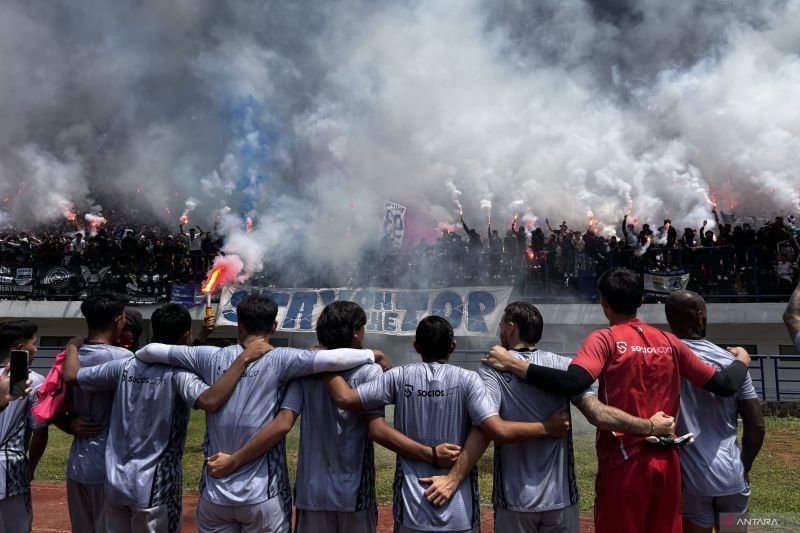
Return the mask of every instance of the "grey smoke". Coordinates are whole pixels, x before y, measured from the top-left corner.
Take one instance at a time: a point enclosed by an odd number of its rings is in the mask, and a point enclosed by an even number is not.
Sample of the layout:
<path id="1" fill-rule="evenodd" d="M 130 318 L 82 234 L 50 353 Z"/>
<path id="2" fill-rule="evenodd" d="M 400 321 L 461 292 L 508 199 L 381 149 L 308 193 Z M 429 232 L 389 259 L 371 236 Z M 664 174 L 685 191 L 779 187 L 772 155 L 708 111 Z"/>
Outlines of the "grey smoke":
<path id="1" fill-rule="evenodd" d="M 198 199 L 191 221 L 210 221 L 223 211 L 231 246 L 255 269 L 266 254 L 276 255 L 301 242 L 313 260 L 344 265 L 367 243 L 380 237 L 381 208 L 387 199 L 410 207 L 409 216 L 428 228 L 458 223 L 458 201 L 472 224 L 487 220 L 480 200 L 492 200 L 494 221 L 509 223 L 518 209 L 521 220 L 567 220 L 574 229 L 583 225 L 590 210 L 602 226 L 616 226 L 629 205 L 640 224 L 670 218 L 679 229 L 709 218 L 709 196 L 717 196 L 723 209 L 743 214 L 800 211 L 800 138 L 800 1 L 610 1 L 432 0 L 398 3 L 352 0 L 214 2 L 210 0 L 52 2 L 8 0 L 0 5 L 0 103 L 0 198 L 0 221 L 17 225 L 58 219 L 68 205 L 85 212 L 102 195 L 124 196 L 149 215 L 175 226 L 188 197 Z M 244 234 L 245 217 L 254 217 L 255 231 Z"/>

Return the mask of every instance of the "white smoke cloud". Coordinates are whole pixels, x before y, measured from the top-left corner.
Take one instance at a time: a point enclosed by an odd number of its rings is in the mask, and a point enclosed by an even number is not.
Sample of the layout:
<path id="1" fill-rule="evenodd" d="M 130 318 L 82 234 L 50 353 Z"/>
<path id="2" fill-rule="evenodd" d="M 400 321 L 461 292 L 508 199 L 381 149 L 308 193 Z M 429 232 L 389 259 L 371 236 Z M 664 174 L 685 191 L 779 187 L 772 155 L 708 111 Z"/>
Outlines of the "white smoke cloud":
<path id="1" fill-rule="evenodd" d="M 7 74 L 0 81 L 0 193 L 7 222 L 28 223 L 62 218 L 65 205 L 86 208 L 89 199 L 134 192 L 142 210 L 172 225 L 189 197 L 198 199 L 192 219 L 211 221 L 223 205 L 231 208 L 220 224 L 229 246 L 254 271 L 265 259 L 303 247 L 314 262 L 345 265 L 367 244 L 380 238 L 381 207 L 386 199 L 408 206 L 409 241 L 428 235 L 418 228 L 456 225 L 460 208 L 472 225 L 484 219 L 490 201 L 494 226 L 508 225 L 517 212 L 530 228 L 536 215 L 582 227 L 590 210 L 600 228 L 617 227 L 624 212 L 657 228 L 668 217 L 679 229 L 709 219 L 710 196 L 719 198 L 721 209 L 744 214 L 800 211 L 800 111 L 792 103 L 800 100 L 800 2 L 686 1 L 677 3 L 570 0 L 555 3 L 463 0 L 414 0 L 397 5 L 363 0 L 217 3 L 190 0 L 129 5 L 93 1 L 44 6 L 13 0 L 0 4 L 0 51 Z M 244 230 L 246 216 L 255 221 L 253 233 Z"/>

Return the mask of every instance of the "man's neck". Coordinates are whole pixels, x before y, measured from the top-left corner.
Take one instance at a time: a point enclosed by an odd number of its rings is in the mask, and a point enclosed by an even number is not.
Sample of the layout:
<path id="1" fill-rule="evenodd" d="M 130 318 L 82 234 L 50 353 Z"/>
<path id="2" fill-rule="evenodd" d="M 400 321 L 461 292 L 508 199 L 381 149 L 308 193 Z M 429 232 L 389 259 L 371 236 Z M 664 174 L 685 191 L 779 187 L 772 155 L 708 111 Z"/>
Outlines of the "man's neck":
<path id="1" fill-rule="evenodd" d="M 696 332 L 681 332 L 676 334 L 677 337 L 684 340 L 704 340 L 705 336 L 700 334 Z"/>
<path id="2" fill-rule="evenodd" d="M 637 314 L 630 315 L 616 314 L 609 318 L 610 324 L 612 326 L 624 323 L 633 320 L 637 319 Z"/>
<path id="3" fill-rule="evenodd" d="M 439 357 L 422 358 L 422 361 L 426 363 L 434 363 L 447 364 L 449 361 L 449 356 L 442 356 L 440 357 Z"/>
<path id="4" fill-rule="evenodd" d="M 103 344 L 107 344 L 111 345 L 117 339 L 114 339 L 113 331 L 104 331 L 90 330 L 87 335 L 86 342 L 96 343 Z"/>
<path id="5" fill-rule="evenodd" d="M 536 349 L 536 345 L 534 342 L 533 344 L 520 341 L 512 345 L 511 350 L 518 351 L 532 351 Z"/>
<path id="6" fill-rule="evenodd" d="M 249 334 L 239 341 L 245 346 L 246 346 L 255 341 L 259 340 L 263 340 L 268 343 L 269 343 L 271 335 L 269 334 Z"/>

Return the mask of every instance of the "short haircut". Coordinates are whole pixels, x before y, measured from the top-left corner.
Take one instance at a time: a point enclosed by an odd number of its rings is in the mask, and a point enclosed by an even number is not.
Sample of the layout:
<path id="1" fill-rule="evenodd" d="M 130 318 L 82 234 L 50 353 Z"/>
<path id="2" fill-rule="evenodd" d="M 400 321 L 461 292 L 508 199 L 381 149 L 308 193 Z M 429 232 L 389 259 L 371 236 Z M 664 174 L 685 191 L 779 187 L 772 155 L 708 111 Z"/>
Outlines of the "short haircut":
<path id="1" fill-rule="evenodd" d="M 329 349 L 340 348 L 348 348 L 352 346 L 354 336 L 366 323 L 366 314 L 360 305 L 351 301 L 337 301 L 329 304 L 323 309 L 317 321 L 316 330 L 319 343 Z"/>
<path id="2" fill-rule="evenodd" d="M 416 330 L 415 342 L 420 353 L 424 359 L 428 359 L 445 356 L 448 356 L 451 352 L 452 343 L 454 339 L 454 333 L 451 325 L 445 318 L 438 316 L 429 316 L 424 318 L 420 321 Z"/>
<path id="3" fill-rule="evenodd" d="M 189 311 L 181 305 L 173 303 L 169 303 L 162 306 L 155 310 L 151 317 L 151 322 L 153 333 L 152 341 L 167 344 L 178 344 L 186 332 L 191 330 L 191 317 Z"/>
<path id="4" fill-rule="evenodd" d="M 515 323 L 519 332 L 520 339 L 524 342 L 534 344 L 538 343 L 542 336 L 543 328 L 543 319 L 541 314 L 537 308 L 532 304 L 527 302 L 512 302 L 505 307 L 503 317 L 503 321 L 509 321 Z"/>
<path id="5" fill-rule="evenodd" d="M 236 307 L 238 323 L 250 334 L 268 334 L 272 332 L 278 309 L 277 304 L 271 299 L 261 295 L 254 294 L 246 297 Z"/>
<path id="6" fill-rule="evenodd" d="M 34 323 L 28 320 L 14 320 L 0 323 L 0 357 L 4 358 L 8 356 L 10 351 L 15 344 L 22 340 L 28 340 L 35 336 L 38 330 L 38 326 Z"/>
<path id="7" fill-rule="evenodd" d="M 89 296 L 81 305 L 81 311 L 87 323 L 89 329 L 94 330 L 109 330 L 113 324 L 115 319 L 123 313 L 127 303 L 127 297 L 118 294 L 110 293 L 105 293 Z"/>
<path id="8" fill-rule="evenodd" d="M 615 268 L 602 274 L 598 282 L 598 289 L 602 298 L 606 301 L 611 309 L 616 313 L 632 315 L 636 314 L 636 310 L 641 306 L 644 291 L 643 280 L 641 275 L 629 269 L 623 268 Z"/>

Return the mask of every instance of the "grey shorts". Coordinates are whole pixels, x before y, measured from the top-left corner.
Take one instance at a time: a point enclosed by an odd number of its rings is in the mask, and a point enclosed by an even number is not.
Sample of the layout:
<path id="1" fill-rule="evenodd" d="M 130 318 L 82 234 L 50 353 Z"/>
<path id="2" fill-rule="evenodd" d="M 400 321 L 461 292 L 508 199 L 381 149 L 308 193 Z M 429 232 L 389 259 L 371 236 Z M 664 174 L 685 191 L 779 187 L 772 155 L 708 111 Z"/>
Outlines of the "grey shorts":
<path id="1" fill-rule="evenodd" d="M 170 525 L 170 514 L 168 506 L 165 504 L 155 507 L 142 509 L 107 505 L 106 510 L 106 525 L 108 533 L 180 533 L 182 526 L 182 520 L 176 524 Z"/>
<path id="2" fill-rule="evenodd" d="M 396 533 L 428 533 L 422 531 L 405 527 L 400 525 L 400 526 L 396 525 L 395 530 Z M 450 533 L 480 533 L 480 525 L 468 530 L 457 531 L 449 532 Z"/>
<path id="3" fill-rule="evenodd" d="M 71 526 L 73 531 L 85 533 L 101 533 L 105 531 L 106 525 L 106 508 L 103 484 L 85 484 L 67 478 L 67 497 Z"/>
<path id="4" fill-rule="evenodd" d="M 682 497 L 682 515 L 684 519 L 698 526 L 708 528 L 714 527 L 719 528 L 720 514 L 733 514 L 741 516 L 747 512 L 750 493 L 749 487 L 746 491 L 737 494 L 713 497 L 709 496 L 700 496 L 683 492 Z"/>
<path id="5" fill-rule="evenodd" d="M 17 533 L 30 532 L 32 527 L 32 513 L 30 492 L 26 492 L 12 497 L 0 500 L 0 533 Z"/>
<path id="6" fill-rule="evenodd" d="M 580 527 L 579 508 L 577 503 L 564 508 L 556 510 L 541 512 L 518 512 L 498 508 L 495 512 L 494 527 L 495 531 L 513 533 L 517 532 L 550 533 L 579 533 Z"/>
<path id="7" fill-rule="evenodd" d="M 287 514 L 283 506 L 280 495 L 260 503 L 237 506 L 223 506 L 208 502 L 201 497 L 198 503 L 196 517 L 198 530 L 202 533 L 290 533 L 291 523 L 287 519 Z"/>
<path id="8" fill-rule="evenodd" d="M 312 511 L 297 509 L 295 533 L 375 533 L 377 525 L 377 515 L 376 510 L 366 510 L 355 512 L 340 512 Z"/>

